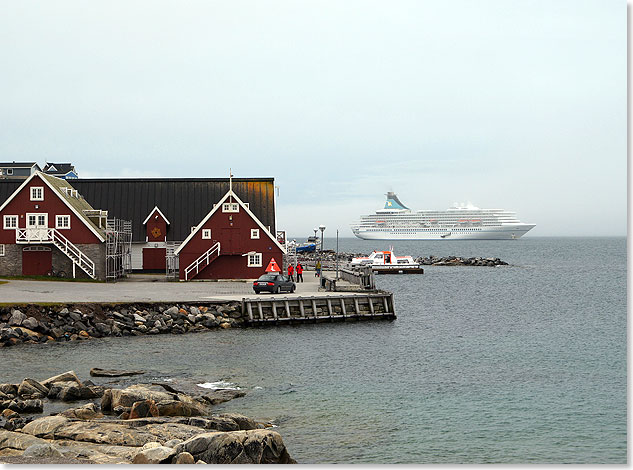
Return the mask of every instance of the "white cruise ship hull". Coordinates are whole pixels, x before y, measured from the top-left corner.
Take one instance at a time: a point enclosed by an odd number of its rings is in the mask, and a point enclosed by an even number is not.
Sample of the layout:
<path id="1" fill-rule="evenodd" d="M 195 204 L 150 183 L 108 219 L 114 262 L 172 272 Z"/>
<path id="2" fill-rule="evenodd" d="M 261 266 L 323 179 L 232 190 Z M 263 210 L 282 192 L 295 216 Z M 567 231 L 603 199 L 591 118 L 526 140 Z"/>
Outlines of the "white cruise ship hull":
<path id="1" fill-rule="evenodd" d="M 360 239 L 371 240 L 501 240 L 518 239 L 534 227 L 536 225 L 530 224 L 519 224 L 517 225 L 507 225 L 496 227 L 481 227 L 452 229 L 430 228 L 420 228 L 416 229 L 410 228 L 403 229 L 395 228 L 372 228 L 366 229 L 355 227 L 352 228 L 354 235 Z"/>

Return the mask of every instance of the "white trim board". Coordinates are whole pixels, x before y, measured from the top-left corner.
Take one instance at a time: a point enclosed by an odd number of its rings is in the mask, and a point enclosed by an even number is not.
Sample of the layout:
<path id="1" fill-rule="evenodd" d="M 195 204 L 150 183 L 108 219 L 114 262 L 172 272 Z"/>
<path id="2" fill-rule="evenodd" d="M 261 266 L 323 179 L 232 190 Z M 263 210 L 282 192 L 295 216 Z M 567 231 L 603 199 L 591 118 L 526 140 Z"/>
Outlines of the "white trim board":
<path id="1" fill-rule="evenodd" d="M 170 223 L 169 221 L 158 207 L 159 206 L 155 206 L 149 213 L 145 220 L 144 220 L 142 224 L 145 225 L 149 220 L 154 211 L 158 211 L 158 212 L 168 225 L 170 225 Z"/>
<path id="2" fill-rule="evenodd" d="M 250 210 L 232 190 L 229 190 L 219 202 L 215 204 L 211 211 L 206 216 L 196 227 L 175 251 L 174 253 L 178 254 L 182 249 L 195 235 L 210 218 L 214 213 L 220 209 L 225 200 L 229 198 L 229 196 L 233 197 L 246 212 L 258 225 L 263 231 L 281 250 L 283 254 L 286 254 L 286 250 L 268 230 L 264 226 L 261 222 Z"/>

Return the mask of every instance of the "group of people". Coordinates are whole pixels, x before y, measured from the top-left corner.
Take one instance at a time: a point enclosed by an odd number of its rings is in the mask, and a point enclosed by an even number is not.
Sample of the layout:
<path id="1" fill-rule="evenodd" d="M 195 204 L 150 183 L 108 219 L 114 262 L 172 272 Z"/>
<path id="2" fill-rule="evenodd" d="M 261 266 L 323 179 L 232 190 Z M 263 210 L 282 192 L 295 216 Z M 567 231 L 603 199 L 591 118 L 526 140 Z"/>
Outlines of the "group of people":
<path id="1" fill-rule="evenodd" d="M 288 275 L 293 282 L 295 282 L 295 272 L 296 274 L 296 282 L 303 282 L 303 273 L 304 269 L 301 263 L 297 263 L 296 267 L 291 264 L 288 265 L 287 272 Z M 315 267 L 315 277 L 320 277 L 321 273 L 321 262 L 317 260 Z"/>

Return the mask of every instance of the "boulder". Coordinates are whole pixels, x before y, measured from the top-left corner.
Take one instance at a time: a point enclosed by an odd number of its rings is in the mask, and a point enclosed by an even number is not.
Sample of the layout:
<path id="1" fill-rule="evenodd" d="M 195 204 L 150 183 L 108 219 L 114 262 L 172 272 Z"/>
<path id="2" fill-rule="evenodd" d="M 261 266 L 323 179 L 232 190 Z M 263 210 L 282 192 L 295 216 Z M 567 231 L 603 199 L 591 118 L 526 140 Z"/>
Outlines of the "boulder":
<path id="1" fill-rule="evenodd" d="M 154 400 L 148 399 L 146 400 L 138 401 L 133 404 L 129 413 L 129 419 L 145 418 L 151 416 L 155 417 L 159 416 L 159 411 Z"/>
<path id="2" fill-rule="evenodd" d="M 8 408 L 19 413 L 39 413 L 43 412 L 43 404 L 42 400 L 38 399 L 32 399 L 26 400 L 14 399 L 5 407 Z"/>
<path id="3" fill-rule="evenodd" d="M 217 404 L 229 401 L 235 398 L 246 396 L 246 392 L 240 390 L 222 389 L 218 389 L 209 394 L 201 396 L 203 399 L 208 402 L 212 405 L 217 405 Z"/>
<path id="4" fill-rule="evenodd" d="M 0 450 L 9 449 L 13 449 L 24 450 L 33 444 L 46 443 L 46 441 L 44 440 L 25 433 L 9 431 L 0 429 Z"/>
<path id="5" fill-rule="evenodd" d="M 18 385 L 12 384 L 0 384 L 0 392 L 3 392 L 4 394 L 11 395 L 17 395 Z"/>
<path id="6" fill-rule="evenodd" d="M 53 439 L 55 431 L 56 431 L 66 425 L 69 421 L 68 417 L 56 415 L 58 416 L 49 416 L 36 419 L 24 426 L 22 432 L 33 436 L 42 438 Z"/>
<path id="7" fill-rule="evenodd" d="M 18 387 L 17 394 L 20 396 L 28 395 L 32 397 L 37 398 L 46 397 L 49 392 L 48 388 L 43 385 L 35 380 L 29 378 L 25 378 Z"/>
<path id="8" fill-rule="evenodd" d="M 178 454 L 172 459 L 171 463 L 174 464 L 192 464 L 196 463 L 194 458 L 190 453 L 186 452 L 183 452 Z"/>
<path id="9" fill-rule="evenodd" d="M 39 383 L 48 388 L 54 383 L 63 382 L 75 382 L 78 384 L 82 383 L 74 371 L 68 371 L 63 373 L 49 378 Z"/>
<path id="10" fill-rule="evenodd" d="M 40 326 L 39 322 L 34 318 L 33 317 L 29 317 L 22 321 L 22 326 L 23 326 L 29 329 L 34 330 Z"/>
<path id="11" fill-rule="evenodd" d="M 46 459 L 55 458 L 59 458 L 64 457 L 59 447 L 53 444 L 47 443 L 39 443 L 37 444 L 33 444 L 25 449 L 23 457 L 32 458 Z"/>
<path id="12" fill-rule="evenodd" d="M 240 426 L 232 419 L 215 416 L 203 418 L 201 417 L 192 417 L 188 422 L 188 424 L 199 427 L 209 430 L 218 431 L 236 431 L 240 430 Z"/>
<path id="13" fill-rule="evenodd" d="M 177 453 L 188 452 L 197 460 L 202 460 L 207 463 L 216 464 L 276 464 L 295 463 L 288 453 L 280 435 L 274 430 L 258 430 L 204 433 L 193 437 L 176 446 L 175 450 Z"/>
<path id="14" fill-rule="evenodd" d="M 176 456 L 176 452 L 173 448 L 162 446 L 142 450 L 138 453 L 137 453 L 132 462 L 134 464 L 155 464 L 168 463 L 175 454 Z"/>
<path id="15" fill-rule="evenodd" d="M 156 403 L 160 416 L 184 416 L 186 417 L 203 415 L 207 413 L 205 406 L 192 400 L 193 401 L 168 400 L 164 400 Z"/>
<path id="16" fill-rule="evenodd" d="M 18 326 L 22 325 L 23 321 L 26 320 L 27 316 L 18 310 L 13 310 L 8 322 L 9 326 Z"/>
<path id="17" fill-rule="evenodd" d="M 99 394 L 90 387 L 86 387 L 80 383 L 72 382 L 59 382 L 52 384 L 48 396 L 49 399 L 56 399 L 64 401 L 71 401 L 87 399 L 98 398 Z"/>
<path id="18" fill-rule="evenodd" d="M 224 413 L 217 415 L 217 419 L 218 418 L 228 419 L 234 421 L 238 426 L 240 430 L 248 430 L 257 429 L 258 425 L 255 421 L 248 417 L 237 413 Z"/>
<path id="19" fill-rule="evenodd" d="M 61 413 L 59 415 L 73 419 L 89 420 L 101 418 L 104 416 L 100 411 L 98 407 L 95 403 L 89 403 L 81 407 L 68 409 Z"/>

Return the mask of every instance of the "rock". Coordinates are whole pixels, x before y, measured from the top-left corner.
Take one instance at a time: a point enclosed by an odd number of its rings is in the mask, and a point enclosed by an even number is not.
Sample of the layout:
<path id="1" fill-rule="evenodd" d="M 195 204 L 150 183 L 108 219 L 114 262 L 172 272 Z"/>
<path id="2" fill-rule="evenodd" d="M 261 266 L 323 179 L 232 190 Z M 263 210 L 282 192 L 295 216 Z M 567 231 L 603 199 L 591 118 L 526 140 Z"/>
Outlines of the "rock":
<path id="1" fill-rule="evenodd" d="M 240 414 L 236 413 L 224 413 L 216 416 L 219 418 L 229 419 L 235 422 L 239 426 L 239 430 L 248 430 L 257 429 L 258 427 L 257 423 L 252 419 Z"/>
<path id="2" fill-rule="evenodd" d="M 211 417 L 192 417 L 188 422 L 188 424 L 209 430 L 220 431 L 226 432 L 229 431 L 236 431 L 240 430 L 239 425 L 232 419 L 215 416 Z"/>
<path id="3" fill-rule="evenodd" d="M 141 450 L 134 458 L 132 464 L 153 464 L 168 463 L 175 454 L 176 456 L 176 452 L 173 448 L 162 446 Z"/>
<path id="4" fill-rule="evenodd" d="M 173 318 L 175 318 L 179 316 L 179 311 L 178 307 L 174 306 L 173 306 L 163 312 L 164 314 L 168 315 Z"/>
<path id="5" fill-rule="evenodd" d="M 64 308 L 57 314 L 60 316 L 65 316 L 69 314 L 69 312 L 68 308 Z"/>
<path id="6" fill-rule="evenodd" d="M 199 460 L 195 462 L 197 463 L 195 464 L 207 464 L 207 463 L 201 460 Z"/>
<path id="7" fill-rule="evenodd" d="M 111 333 L 111 327 L 107 325 L 104 323 L 95 323 L 95 327 L 99 333 L 103 334 L 104 335 L 110 335 Z"/>
<path id="8" fill-rule="evenodd" d="M 0 429 L 0 450 L 9 448 L 13 449 L 24 450 L 34 444 L 41 444 L 46 443 L 46 441 L 28 434 L 9 431 Z"/>
<path id="9" fill-rule="evenodd" d="M 208 410 L 202 405 L 194 401 L 187 402 L 176 400 L 170 400 L 168 401 L 160 401 L 156 404 L 160 416 L 183 416 L 187 417 L 204 415 Z"/>
<path id="10" fill-rule="evenodd" d="M 59 382 L 51 385 L 51 387 L 48 396 L 49 399 L 56 399 L 64 401 L 72 401 L 76 400 L 98 398 L 99 394 L 90 387 L 86 387 L 80 383 L 72 382 Z"/>
<path id="11" fill-rule="evenodd" d="M 211 393 L 201 397 L 206 401 L 208 401 L 211 405 L 215 405 L 232 400 L 232 399 L 242 397 L 247 393 L 241 390 L 219 389 Z"/>
<path id="12" fill-rule="evenodd" d="M 230 323 L 226 322 L 220 323 L 220 328 L 227 329 L 231 327 Z"/>
<path id="13" fill-rule="evenodd" d="M 8 419 L 19 417 L 19 414 L 16 412 L 12 410 L 7 408 L 8 409 L 4 409 L 0 415 L 1 416 Z"/>
<path id="14" fill-rule="evenodd" d="M 136 322 L 140 322 L 145 323 L 146 321 L 146 319 L 140 315 L 139 316 L 136 312 L 135 314 L 134 312 L 133 317 Z"/>
<path id="15" fill-rule="evenodd" d="M 20 396 L 28 395 L 37 398 L 46 397 L 49 392 L 48 388 L 43 385 L 35 380 L 29 378 L 25 378 L 18 387 L 17 394 Z"/>
<path id="16" fill-rule="evenodd" d="M 186 452 L 183 452 L 178 454 L 172 459 L 171 463 L 174 464 L 192 464 L 196 463 L 194 458 L 190 453 Z"/>
<path id="17" fill-rule="evenodd" d="M 22 321 L 22 326 L 23 326 L 29 329 L 33 330 L 37 328 L 41 325 L 39 323 L 35 318 L 31 317 L 29 317 Z"/>
<path id="18" fill-rule="evenodd" d="M 176 446 L 175 450 L 177 453 L 188 452 L 197 460 L 202 460 L 208 463 L 215 464 L 260 464 L 269 463 L 274 464 L 295 463 L 288 453 L 281 437 L 278 433 L 270 430 L 258 430 L 204 433 L 193 437 Z"/>
<path id="19" fill-rule="evenodd" d="M 68 315 L 73 321 L 74 322 L 80 321 L 81 319 L 81 312 L 75 311 L 73 311 L 68 314 Z"/>
<path id="20" fill-rule="evenodd" d="M 172 447 L 172 448 L 181 443 L 183 441 L 180 439 L 172 439 L 164 443 L 164 446 L 168 447 Z"/>
<path id="21" fill-rule="evenodd" d="M 3 406 L 0 406 L 0 408 L 8 408 L 16 412 L 21 413 L 41 413 L 43 410 L 43 404 L 42 400 L 37 399 L 23 400 L 18 399 L 14 399 L 7 404 L 6 402 L 3 402 Z"/>
<path id="22" fill-rule="evenodd" d="M 34 436 L 42 438 L 53 439 L 55 431 L 56 431 L 66 425 L 70 420 L 65 416 L 55 415 L 57 416 L 50 416 L 39 418 L 25 425 L 21 432 Z"/>
<path id="23" fill-rule="evenodd" d="M 104 416 L 99 410 L 97 405 L 94 403 L 89 403 L 81 407 L 68 409 L 59 414 L 65 417 L 78 419 L 85 420 L 89 420 L 101 418 Z"/>
<path id="24" fill-rule="evenodd" d="M 154 400 L 157 403 L 163 401 L 169 402 L 175 399 L 175 394 L 171 394 L 166 392 L 153 390 L 149 389 L 147 386 L 139 385 L 134 385 L 124 389 L 110 389 L 110 393 L 106 390 L 102 398 L 102 402 L 101 406 L 103 411 L 108 411 L 119 406 L 130 408 L 135 402 L 150 399 Z M 105 395 L 110 395 L 109 398 Z"/>
<path id="25" fill-rule="evenodd" d="M 18 386 L 14 384 L 0 384 L 0 392 L 3 392 L 4 394 L 11 395 L 17 395 Z"/>
<path id="26" fill-rule="evenodd" d="M 146 373 L 140 370 L 131 371 L 108 369 L 93 368 L 89 371 L 91 376 L 100 377 L 116 377 L 138 375 Z"/>
<path id="27" fill-rule="evenodd" d="M 159 411 L 154 400 L 149 399 L 136 402 L 133 404 L 129 413 L 129 419 L 142 418 L 152 416 L 156 417 L 159 416 Z"/>
<path id="28" fill-rule="evenodd" d="M 63 457 L 59 447 L 55 445 L 49 443 L 34 444 L 26 448 L 24 452 L 23 457 L 32 458 L 38 458 L 42 459 L 57 458 Z"/>
<path id="29" fill-rule="evenodd" d="M 8 322 L 9 326 L 20 326 L 27 317 L 27 316 L 18 310 L 13 310 Z"/>
<path id="30" fill-rule="evenodd" d="M 47 379 L 39 383 L 48 388 L 54 383 L 63 382 L 75 382 L 78 384 L 82 383 L 74 371 L 68 371 L 63 373 Z"/>

